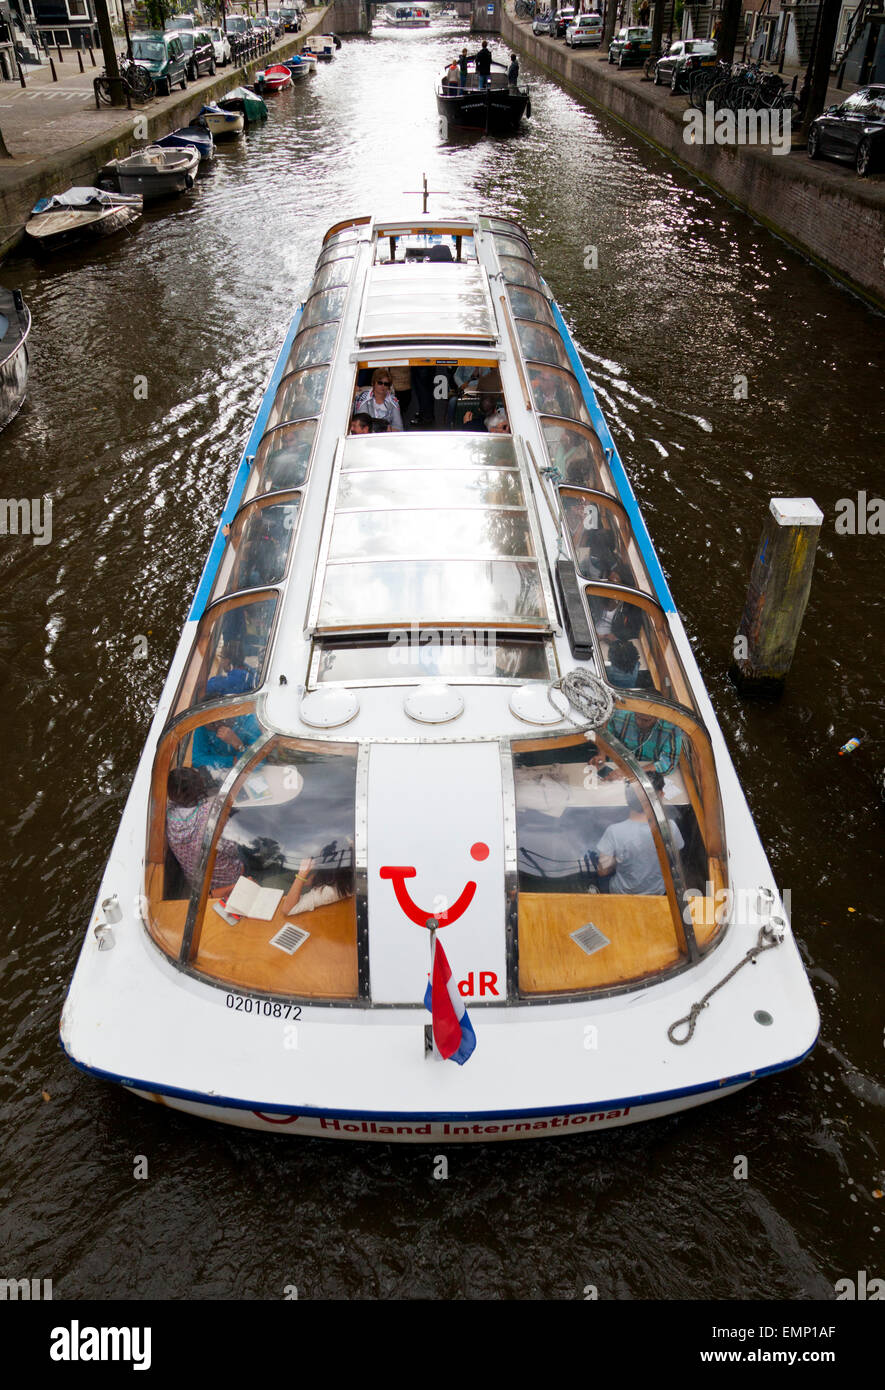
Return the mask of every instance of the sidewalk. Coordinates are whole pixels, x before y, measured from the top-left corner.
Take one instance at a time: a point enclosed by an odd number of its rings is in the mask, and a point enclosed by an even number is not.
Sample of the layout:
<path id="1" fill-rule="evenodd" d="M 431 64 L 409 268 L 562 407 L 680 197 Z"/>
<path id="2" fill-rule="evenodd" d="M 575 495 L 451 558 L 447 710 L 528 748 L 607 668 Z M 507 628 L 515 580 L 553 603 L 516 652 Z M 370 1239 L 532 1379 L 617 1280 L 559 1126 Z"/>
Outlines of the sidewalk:
<path id="1" fill-rule="evenodd" d="M 95 108 L 92 79 L 103 71 L 101 53 L 96 53 L 97 66 L 93 69 L 84 53 L 85 73 L 80 73 L 76 52 L 66 53 L 62 64 L 53 53 L 58 82 L 53 82 L 49 66 L 26 69 L 26 89 L 17 82 L 0 81 L 0 127 L 11 159 L 0 159 L 0 259 L 18 241 L 30 210 L 39 197 L 58 192 L 72 185 L 91 183 L 97 170 L 111 159 L 129 153 L 131 145 L 158 138 L 195 118 L 202 106 L 249 80 L 256 71 L 299 50 L 310 35 L 321 32 L 328 5 L 309 14 L 300 33 L 285 35 L 269 52 L 241 67 L 230 66 L 190 84 L 186 91 L 155 98 L 145 106 Z"/>

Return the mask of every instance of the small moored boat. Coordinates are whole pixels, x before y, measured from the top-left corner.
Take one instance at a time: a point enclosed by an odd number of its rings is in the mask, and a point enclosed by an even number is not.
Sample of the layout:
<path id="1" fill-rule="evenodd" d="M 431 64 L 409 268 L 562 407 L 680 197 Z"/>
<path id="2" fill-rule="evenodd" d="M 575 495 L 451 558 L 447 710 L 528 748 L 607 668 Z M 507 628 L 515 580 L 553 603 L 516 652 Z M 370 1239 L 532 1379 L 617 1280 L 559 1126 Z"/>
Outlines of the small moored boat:
<path id="1" fill-rule="evenodd" d="M 481 89 L 478 84 L 478 75 L 474 72 L 468 72 L 466 88 L 461 83 L 455 66 L 445 72 L 436 89 L 436 97 L 439 114 L 449 126 L 477 129 L 490 133 L 502 133 L 518 129 L 523 116 L 531 116 L 530 93 L 525 85 L 509 85 L 506 73 L 490 73 L 489 86 Z"/>
<path id="2" fill-rule="evenodd" d="M 336 49 L 341 47 L 341 41 L 334 35 L 313 35 L 310 40 L 308 46 L 302 51 L 322 61 L 331 61 L 335 55 Z"/>
<path id="3" fill-rule="evenodd" d="M 250 88 L 242 86 L 234 89 L 225 96 L 221 98 L 209 108 L 204 108 L 204 113 L 208 110 L 212 112 L 238 113 L 242 115 L 246 124 L 267 119 L 269 109 L 263 99 Z"/>
<path id="4" fill-rule="evenodd" d="M 25 230 L 31 244 L 45 250 L 53 250 L 80 241 L 107 237 L 127 227 L 141 216 L 144 202 L 140 194 L 127 195 L 101 188 L 89 187 L 73 187 L 64 193 L 41 199 L 35 204 Z"/>
<path id="5" fill-rule="evenodd" d="M 201 156 L 194 146 L 168 147 L 151 145 L 122 159 L 109 162 L 102 171 L 100 178 L 115 178 L 122 194 L 140 194 L 146 203 L 167 197 L 176 196 L 193 187 Z"/>
<path id="6" fill-rule="evenodd" d="M 257 73 L 255 79 L 256 88 L 262 92 L 275 93 L 292 85 L 292 73 L 288 65 L 281 63 L 270 65 L 264 70 Z"/>
<path id="7" fill-rule="evenodd" d="M 315 73 L 317 69 L 317 61 L 316 56 L 308 52 L 304 51 L 284 61 L 292 68 L 298 66 L 303 67 L 308 73 Z"/>
<path id="8" fill-rule="evenodd" d="M 5 428 L 19 411 L 26 396 L 29 356 L 27 341 L 31 326 L 31 316 L 19 289 L 9 290 L 0 286 L 0 429 Z"/>
<path id="9" fill-rule="evenodd" d="M 210 161 L 215 157 L 215 150 L 213 137 L 208 128 L 195 124 L 178 129 L 155 141 L 155 145 L 166 148 L 195 148 L 199 153 L 201 162 Z"/>
<path id="10" fill-rule="evenodd" d="M 347 219 L 327 232 L 306 301 L 294 316 L 236 472 L 137 770 L 61 1017 L 61 1043 L 76 1066 L 168 1107 L 269 1133 L 391 1142 L 489 1142 L 593 1132 L 697 1107 L 802 1061 L 817 1039 L 818 1013 L 790 924 L 687 636 L 581 357 L 519 224 L 500 217 L 427 216 Z M 388 393 L 394 367 L 427 403 L 424 427 L 405 429 Z M 354 433 L 355 408 L 393 429 Z"/>
<path id="11" fill-rule="evenodd" d="M 236 136 L 244 131 L 246 120 L 245 112 L 236 105 L 244 105 L 241 98 L 230 97 L 225 99 L 231 103 L 230 108 L 222 107 L 219 102 L 203 106 L 198 118 L 199 122 L 205 125 L 216 140 Z M 261 99 L 254 97 L 256 101 Z"/>
<path id="12" fill-rule="evenodd" d="M 312 69 L 309 64 L 302 60 L 299 54 L 293 57 L 284 61 L 284 65 L 289 69 L 293 82 L 304 79 Z M 315 63 L 313 69 L 315 70 Z"/>

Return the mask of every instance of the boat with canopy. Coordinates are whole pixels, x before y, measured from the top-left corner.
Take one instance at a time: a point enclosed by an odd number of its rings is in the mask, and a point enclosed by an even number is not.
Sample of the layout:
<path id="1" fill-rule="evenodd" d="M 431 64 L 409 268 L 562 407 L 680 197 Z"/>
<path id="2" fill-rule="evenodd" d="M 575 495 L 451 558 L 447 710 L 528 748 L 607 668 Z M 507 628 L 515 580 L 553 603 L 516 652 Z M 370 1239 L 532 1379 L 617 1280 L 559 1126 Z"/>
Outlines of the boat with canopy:
<path id="1" fill-rule="evenodd" d="M 77 1067 L 173 1108 L 266 1132 L 394 1142 L 471 1142 L 543 1137 L 616 1127 L 697 1106 L 799 1063 L 816 1042 L 818 1014 L 790 923 L 675 605 L 593 387 L 523 229 L 509 218 L 426 215 L 396 220 L 351 217 L 326 233 L 309 291 L 287 334 L 244 451 L 153 720 L 61 1017 L 61 1043 Z M 422 407 L 418 424 L 388 396 L 391 383 Z"/>

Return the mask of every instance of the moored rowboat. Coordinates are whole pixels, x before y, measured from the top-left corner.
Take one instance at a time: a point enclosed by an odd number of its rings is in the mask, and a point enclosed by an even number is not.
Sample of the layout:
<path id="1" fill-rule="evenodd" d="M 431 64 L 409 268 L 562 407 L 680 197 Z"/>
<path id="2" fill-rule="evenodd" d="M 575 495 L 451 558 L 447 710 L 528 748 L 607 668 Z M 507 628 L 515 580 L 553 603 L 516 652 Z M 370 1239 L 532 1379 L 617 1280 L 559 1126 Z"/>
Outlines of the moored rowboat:
<path id="1" fill-rule="evenodd" d="M 143 199 L 140 193 L 129 195 L 92 187 L 74 187 L 61 194 L 41 199 L 35 204 L 25 230 L 31 244 L 43 250 L 54 250 L 75 242 L 107 237 L 130 225 L 142 215 Z"/>

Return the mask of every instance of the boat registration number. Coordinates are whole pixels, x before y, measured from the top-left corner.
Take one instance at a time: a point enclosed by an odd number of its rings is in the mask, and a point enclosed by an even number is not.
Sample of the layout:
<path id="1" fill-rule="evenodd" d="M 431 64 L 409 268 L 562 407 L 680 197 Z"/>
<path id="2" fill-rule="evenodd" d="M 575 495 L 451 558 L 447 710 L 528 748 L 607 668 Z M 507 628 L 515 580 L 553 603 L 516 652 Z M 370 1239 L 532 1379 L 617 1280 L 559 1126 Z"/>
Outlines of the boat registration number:
<path id="1" fill-rule="evenodd" d="M 301 1020 L 302 1006 L 257 999 L 232 993 L 226 993 L 226 1007 L 241 1014 L 295 1021 Z"/>

